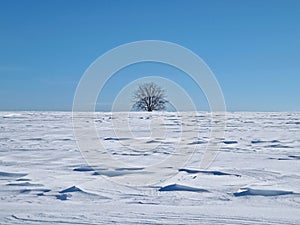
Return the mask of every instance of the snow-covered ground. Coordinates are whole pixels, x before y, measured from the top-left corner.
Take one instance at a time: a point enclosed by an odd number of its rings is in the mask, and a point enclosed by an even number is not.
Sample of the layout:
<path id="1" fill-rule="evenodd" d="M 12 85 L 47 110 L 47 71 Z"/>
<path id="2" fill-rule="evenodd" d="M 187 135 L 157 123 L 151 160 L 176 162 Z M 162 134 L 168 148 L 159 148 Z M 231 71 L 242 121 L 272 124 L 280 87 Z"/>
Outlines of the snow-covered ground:
<path id="1" fill-rule="evenodd" d="M 208 168 L 204 169 L 200 167 L 201 160 L 212 137 L 211 132 L 212 123 L 211 114 L 203 112 L 196 113 L 129 113 L 96 113 L 92 118 L 98 133 L 98 141 L 104 148 L 94 150 L 93 154 L 78 148 L 73 133 L 72 116 L 71 112 L 0 112 L 0 224 L 300 224 L 300 113 L 228 113 L 224 137 L 217 140 L 221 143 L 217 156 Z M 172 162 L 172 156 L 180 155 Z M 106 159 L 113 158 L 112 164 Z"/>

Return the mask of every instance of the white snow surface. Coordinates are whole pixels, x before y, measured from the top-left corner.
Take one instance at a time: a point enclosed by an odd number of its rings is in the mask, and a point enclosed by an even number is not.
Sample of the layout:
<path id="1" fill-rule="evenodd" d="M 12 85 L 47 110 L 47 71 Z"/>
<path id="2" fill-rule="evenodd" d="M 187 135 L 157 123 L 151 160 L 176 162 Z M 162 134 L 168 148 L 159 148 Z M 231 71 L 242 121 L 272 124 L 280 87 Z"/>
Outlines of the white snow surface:
<path id="1" fill-rule="evenodd" d="M 0 112 L 0 224 L 300 224 L 300 112 L 248 112 L 226 113 L 225 136 L 219 140 L 222 144 L 215 159 L 207 169 L 200 168 L 199 164 L 210 140 L 211 114 L 206 112 L 192 113 L 188 112 L 176 113 L 150 113 L 146 112 L 130 113 L 94 113 L 93 120 L 104 149 L 99 149 L 99 169 L 89 165 L 89 159 L 80 150 L 73 135 L 72 112 Z M 149 185 L 147 167 L 176 154 L 180 154 L 180 148 L 186 150 L 191 156 L 188 161 L 165 167 L 159 163 L 155 172 L 164 179 Z M 127 166 L 107 168 L 101 167 L 101 155 L 104 151 Z M 145 185 L 134 185 L 130 183 L 135 178 L 145 181 Z M 125 129 L 125 125 L 130 127 L 130 132 Z M 176 172 L 167 177 L 170 171 Z"/>

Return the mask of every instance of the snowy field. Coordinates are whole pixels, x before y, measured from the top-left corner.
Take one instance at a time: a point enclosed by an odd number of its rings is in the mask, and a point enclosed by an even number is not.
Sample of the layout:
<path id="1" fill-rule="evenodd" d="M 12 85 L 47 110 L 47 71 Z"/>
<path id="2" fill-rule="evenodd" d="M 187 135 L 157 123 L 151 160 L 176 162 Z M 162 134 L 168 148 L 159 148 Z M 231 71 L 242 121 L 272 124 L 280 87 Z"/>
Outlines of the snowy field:
<path id="1" fill-rule="evenodd" d="M 98 141 L 103 145 L 103 149 L 96 149 L 92 156 L 79 150 L 73 133 L 72 116 L 71 112 L 0 112 L 0 224 L 300 224 L 300 113 L 228 113 L 224 137 L 218 139 L 220 146 L 215 159 L 208 168 L 204 169 L 199 166 L 202 158 L 211 139 L 211 118 L 209 113 L 201 112 L 196 114 L 188 113 L 131 113 L 128 117 L 128 113 L 97 113 L 91 118 L 98 132 Z M 182 157 L 183 161 L 165 165 L 164 164 L 173 154 Z M 120 162 L 120 166 L 110 165 L 108 161 L 101 162 L 110 157 L 116 162 Z M 99 163 L 92 167 L 86 162 Z M 130 133 L 125 128 L 130 126 Z M 154 182 L 153 177 L 159 180 Z"/>

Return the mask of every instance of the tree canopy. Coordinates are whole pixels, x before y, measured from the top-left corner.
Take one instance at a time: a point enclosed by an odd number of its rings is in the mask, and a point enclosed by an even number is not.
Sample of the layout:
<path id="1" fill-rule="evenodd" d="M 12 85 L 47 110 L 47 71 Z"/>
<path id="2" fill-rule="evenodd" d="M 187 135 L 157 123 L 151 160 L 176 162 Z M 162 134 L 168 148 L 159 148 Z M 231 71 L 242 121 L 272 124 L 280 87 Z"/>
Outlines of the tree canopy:
<path id="1" fill-rule="evenodd" d="M 163 110 L 166 108 L 167 99 L 166 101 L 166 92 L 163 88 L 156 84 L 152 82 L 150 83 L 145 83 L 140 85 L 137 90 L 134 91 L 133 96 L 133 103 L 134 101 L 133 109 L 139 111 L 149 111 L 147 112 Z"/>

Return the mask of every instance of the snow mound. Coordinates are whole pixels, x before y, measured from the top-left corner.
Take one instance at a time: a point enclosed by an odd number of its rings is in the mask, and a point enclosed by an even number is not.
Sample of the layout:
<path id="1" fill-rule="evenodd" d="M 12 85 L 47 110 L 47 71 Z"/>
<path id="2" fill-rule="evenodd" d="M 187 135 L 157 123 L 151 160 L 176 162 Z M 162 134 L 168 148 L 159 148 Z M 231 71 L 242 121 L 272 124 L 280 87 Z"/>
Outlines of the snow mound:
<path id="1" fill-rule="evenodd" d="M 108 137 L 103 139 L 106 141 L 118 141 L 125 140 L 129 140 L 129 138 L 118 138 L 112 137 Z"/>
<path id="2" fill-rule="evenodd" d="M 6 185 L 9 186 L 26 186 L 31 187 L 29 186 L 36 187 L 44 186 L 41 184 L 35 184 L 28 182 L 20 182 L 18 183 L 10 183 Z"/>
<path id="3" fill-rule="evenodd" d="M 35 189 L 29 189 L 25 188 L 27 189 L 23 189 L 18 192 L 21 194 L 26 194 L 30 193 L 34 192 L 32 193 L 38 193 L 35 195 L 42 196 L 44 193 L 49 192 L 52 190 L 50 189 L 39 188 Z"/>
<path id="4" fill-rule="evenodd" d="M 273 148 L 293 148 L 293 147 L 285 145 L 277 144 L 271 144 L 273 145 L 268 145 L 264 147 Z"/>
<path id="5" fill-rule="evenodd" d="M 72 186 L 59 192 L 60 194 L 73 193 L 79 193 L 84 194 L 97 196 L 97 194 L 96 193 L 88 192 L 84 190 L 81 190 L 83 189 L 76 187 L 78 186 Z"/>
<path id="6" fill-rule="evenodd" d="M 200 144 L 204 144 L 209 143 L 207 141 L 203 141 L 197 140 L 199 141 L 195 141 L 188 144 L 191 145 L 195 145 Z"/>
<path id="7" fill-rule="evenodd" d="M 268 159 L 282 160 L 300 160 L 300 156 L 293 155 L 289 155 L 291 156 L 283 157 L 275 158 L 271 157 Z"/>
<path id="8" fill-rule="evenodd" d="M 4 172 L 0 171 L 0 177 L 16 177 L 14 178 L 22 177 L 28 175 L 25 173 L 16 173 Z"/>
<path id="9" fill-rule="evenodd" d="M 160 188 L 159 191 L 182 191 L 199 192 L 209 192 L 208 190 L 194 187 L 182 185 L 176 184 L 170 184 L 172 185 L 168 185 Z"/>
<path id="10" fill-rule="evenodd" d="M 252 144 L 268 143 L 279 143 L 279 141 L 277 140 L 273 140 L 269 141 L 265 140 L 252 140 L 251 143 Z"/>
<path id="11" fill-rule="evenodd" d="M 79 188 L 75 186 L 71 186 L 73 187 L 70 187 L 59 192 L 59 193 L 63 193 L 76 192 L 85 192 L 83 191 Z"/>
<path id="12" fill-rule="evenodd" d="M 16 179 L 16 181 L 31 181 L 31 179 L 27 178 L 18 178 L 20 179 Z"/>
<path id="13" fill-rule="evenodd" d="M 118 168 L 120 169 L 110 170 L 98 170 L 92 174 L 95 175 L 100 175 L 110 177 L 122 176 L 127 175 L 141 173 L 145 173 L 145 172 L 141 170 L 143 170 L 143 168 Z"/>
<path id="14" fill-rule="evenodd" d="M 11 113 L 9 114 L 3 115 L 2 118 L 25 118 L 21 115 L 23 114 Z"/>
<path id="15" fill-rule="evenodd" d="M 295 159 L 300 160 L 300 156 L 294 155 L 289 155 L 291 156 L 287 156 L 293 159 Z"/>
<path id="16" fill-rule="evenodd" d="M 59 194 L 55 195 L 56 198 L 63 201 L 70 199 L 72 196 L 71 192 L 72 193 L 87 194 L 91 194 L 89 193 L 88 193 L 75 186 L 71 186 L 73 187 L 70 187 L 59 192 Z"/>
<path id="17" fill-rule="evenodd" d="M 224 173 L 226 172 L 216 171 L 207 171 L 199 170 L 187 169 L 183 168 L 178 170 L 180 172 L 185 172 L 191 174 L 201 173 L 211 175 L 222 176 L 226 175 L 224 176 L 233 176 L 240 177 L 242 176 L 238 174 Z"/>
<path id="18" fill-rule="evenodd" d="M 235 141 L 223 141 L 224 144 L 237 144 L 239 142 Z"/>
<path id="19" fill-rule="evenodd" d="M 94 169 L 89 166 L 86 166 L 82 167 L 74 168 L 73 171 L 82 172 L 87 172 L 94 171 Z"/>
<path id="20" fill-rule="evenodd" d="M 116 171 L 131 171 L 141 170 L 145 169 L 142 167 L 133 167 L 131 168 L 116 168 Z"/>
<path id="21" fill-rule="evenodd" d="M 72 186 L 68 188 L 58 192 L 58 193 L 55 197 L 60 200 L 67 200 L 74 196 L 78 197 L 79 199 L 87 197 L 94 199 L 96 198 L 99 199 L 108 199 L 108 198 L 97 193 L 92 192 L 84 190 L 76 186 Z"/>
<path id="22" fill-rule="evenodd" d="M 291 191 L 279 190 L 269 190 L 257 189 L 245 188 L 241 188 L 236 192 L 232 194 L 237 197 L 246 196 L 277 196 L 284 195 L 295 194 L 295 193 Z"/>

